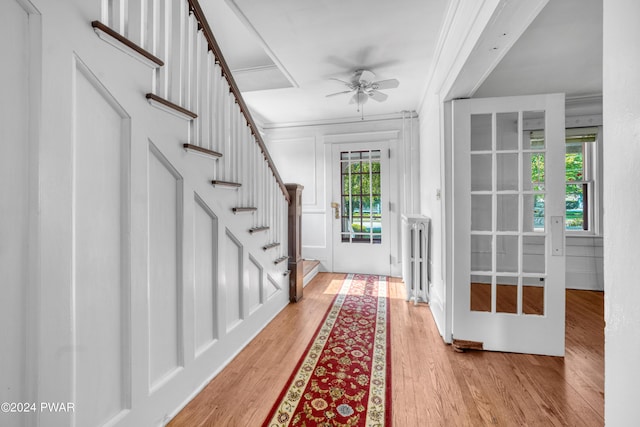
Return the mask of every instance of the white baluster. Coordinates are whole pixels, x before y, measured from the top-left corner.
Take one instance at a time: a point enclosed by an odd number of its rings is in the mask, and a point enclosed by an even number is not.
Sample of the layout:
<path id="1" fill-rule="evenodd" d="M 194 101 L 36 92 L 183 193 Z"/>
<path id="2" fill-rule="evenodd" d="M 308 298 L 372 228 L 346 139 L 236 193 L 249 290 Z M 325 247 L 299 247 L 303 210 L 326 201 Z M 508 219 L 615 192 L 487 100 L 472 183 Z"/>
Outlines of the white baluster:
<path id="1" fill-rule="evenodd" d="M 213 124 L 214 114 L 214 110 L 213 106 L 215 97 L 213 84 L 214 78 L 214 57 L 205 45 L 206 63 L 206 72 L 205 76 L 206 80 L 206 111 L 205 115 L 206 119 L 206 123 L 205 132 L 206 138 L 203 142 L 203 146 L 208 149 L 215 150 L 213 147 L 214 143 L 214 128 Z"/>
<path id="2" fill-rule="evenodd" d="M 127 0 L 127 36 L 131 41 L 140 46 L 144 47 L 144 29 L 147 23 L 144 13 L 146 9 L 146 0 Z"/>
<path id="3" fill-rule="evenodd" d="M 225 89 L 224 102 L 224 115 L 225 115 L 223 123 L 224 127 L 224 148 L 225 156 L 223 180 L 231 180 L 230 170 L 232 165 L 233 153 L 231 145 L 231 129 L 230 125 L 231 121 L 231 111 L 232 101 L 229 95 L 227 84 L 225 79 L 223 88 Z"/>
<path id="4" fill-rule="evenodd" d="M 252 194 L 253 188 L 251 176 L 252 162 L 253 157 L 252 154 L 253 153 L 251 143 L 252 141 L 250 129 L 247 125 L 247 123 L 243 116 L 242 124 L 244 136 L 245 156 L 244 161 L 245 167 L 245 171 L 244 175 L 243 182 L 246 182 L 245 193 L 246 200 L 249 206 L 255 206 L 255 205 L 251 196 Z"/>
<path id="5" fill-rule="evenodd" d="M 197 121 L 198 144 L 203 147 L 208 147 L 208 137 L 207 130 L 209 117 L 208 106 L 209 89 L 208 84 L 208 59 L 207 42 L 202 31 L 200 31 L 198 35 L 198 58 L 199 62 L 198 73 L 198 78 L 196 87 L 196 91 L 198 99 L 197 108 L 198 117 Z"/>
<path id="6" fill-rule="evenodd" d="M 214 74 L 212 78 L 213 90 L 213 97 L 212 104 L 214 121 L 213 122 L 213 144 L 212 149 L 219 152 L 223 152 L 222 143 L 223 139 L 222 126 L 224 114 L 221 101 L 222 97 L 221 89 L 222 87 L 222 79 L 220 66 L 215 61 L 215 56 L 214 59 Z M 223 161 L 218 161 L 219 165 L 223 163 Z M 218 174 L 221 173 L 220 168 L 218 168 Z"/>

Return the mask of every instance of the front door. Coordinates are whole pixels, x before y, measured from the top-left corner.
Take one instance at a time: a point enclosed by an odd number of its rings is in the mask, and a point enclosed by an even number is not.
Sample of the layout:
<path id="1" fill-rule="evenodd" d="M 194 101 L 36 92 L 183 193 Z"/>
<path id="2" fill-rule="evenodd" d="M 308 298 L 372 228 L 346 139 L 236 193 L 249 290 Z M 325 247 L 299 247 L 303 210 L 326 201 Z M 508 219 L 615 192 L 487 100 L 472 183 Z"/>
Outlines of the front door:
<path id="1" fill-rule="evenodd" d="M 563 356 L 565 329 L 564 185 L 564 94 L 453 101 L 453 232 L 454 252 L 453 275 L 453 318 L 452 331 L 454 340 L 481 342 L 487 350 Z"/>
<path id="2" fill-rule="evenodd" d="M 338 272 L 345 272 L 389 275 L 391 265 L 389 235 L 389 175 L 388 143 L 384 142 L 337 144 L 332 147 L 332 194 L 331 212 L 333 227 L 333 271 Z"/>

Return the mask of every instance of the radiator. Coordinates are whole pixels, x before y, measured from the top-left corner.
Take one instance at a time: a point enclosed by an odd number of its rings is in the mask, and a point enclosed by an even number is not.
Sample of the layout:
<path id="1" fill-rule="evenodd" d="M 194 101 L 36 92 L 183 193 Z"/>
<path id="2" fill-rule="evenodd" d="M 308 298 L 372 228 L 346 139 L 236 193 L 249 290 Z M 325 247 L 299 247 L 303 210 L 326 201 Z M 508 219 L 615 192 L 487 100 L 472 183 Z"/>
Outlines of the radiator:
<path id="1" fill-rule="evenodd" d="M 428 217 L 421 215 L 402 215 L 402 227 L 401 231 L 402 253 L 402 275 L 406 288 L 406 301 L 413 301 L 415 305 L 419 302 L 429 302 L 429 296 L 430 269 L 429 262 L 429 225 L 430 221 Z"/>

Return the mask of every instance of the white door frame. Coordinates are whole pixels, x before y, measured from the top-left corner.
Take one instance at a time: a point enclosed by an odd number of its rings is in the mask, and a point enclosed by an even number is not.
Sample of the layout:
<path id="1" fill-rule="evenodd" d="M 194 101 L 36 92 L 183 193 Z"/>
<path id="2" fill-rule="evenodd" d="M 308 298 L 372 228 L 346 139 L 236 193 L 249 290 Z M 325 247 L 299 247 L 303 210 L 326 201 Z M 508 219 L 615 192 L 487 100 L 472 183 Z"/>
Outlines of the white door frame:
<path id="1" fill-rule="evenodd" d="M 325 154 L 325 209 L 327 245 L 328 271 L 335 271 L 333 262 L 334 256 L 333 228 L 334 214 L 331 205 L 333 194 L 332 146 L 336 144 L 355 143 L 366 143 L 381 142 L 385 143 L 390 151 L 389 168 L 389 202 L 391 206 L 389 212 L 390 246 L 392 262 L 391 269 L 391 276 L 400 277 L 401 273 L 400 250 L 400 214 L 399 210 L 401 189 L 401 181 L 398 177 L 398 161 L 404 148 L 400 145 L 400 130 L 384 130 L 382 131 L 360 132 L 333 134 L 324 136 Z"/>
<path id="2" fill-rule="evenodd" d="M 332 146 L 332 155 L 331 182 L 332 194 L 331 203 L 339 203 L 340 219 L 335 218 L 335 208 L 332 208 L 330 215 L 333 220 L 331 229 L 332 239 L 333 268 L 340 272 L 368 273 L 384 275 L 391 275 L 391 247 L 390 240 L 392 232 L 390 219 L 389 198 L 390 192 L 389 144 L 385 141 L 379 142 L 364 142 L 336 144 Z M 380 151 L 381 179 L 381 186 L 382 240 L 381 244 L 343 242 L 341 237 L 342 225 L 341 190 L 342 186 L 340 153 L 342 150 L 357 151 L 370 149 Z M 347 262 L 340 262 L 347 256 L 353 257 Z"/>

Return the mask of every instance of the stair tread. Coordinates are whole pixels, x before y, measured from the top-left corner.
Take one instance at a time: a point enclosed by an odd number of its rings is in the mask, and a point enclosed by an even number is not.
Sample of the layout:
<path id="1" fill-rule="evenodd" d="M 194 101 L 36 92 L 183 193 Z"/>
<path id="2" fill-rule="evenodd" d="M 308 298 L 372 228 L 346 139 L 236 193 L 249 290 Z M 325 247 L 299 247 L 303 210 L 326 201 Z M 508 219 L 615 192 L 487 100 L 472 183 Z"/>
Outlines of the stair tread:
<path id="1" fill-rule="evenodd" d="M 185 143 L 184 142 L 183 147 L 184 149 L 195 154 L 205 155 L 205 156 L 214 158 L 215 159 L 222 157 L 222 153 L 217 152 L 213 150 L 207 149 L 206 148 L 191 144 Z"/>
<path id="2" fill-rule="evenodd" d="M 289 257 L 288 256 L 284 256 L 279 258 L 274 261 L 274 265 L 275 263 L 276 265 L 286 260 L 288 260 Z"/>
<path id="3" fill-rule="evenodd" d="M 147 100 L 156 102 L 164 107 L 174 111 L 185 117 L 192 120 L 197 118 L 198 116 L 197 114 L 178 105 L 166 99 L 152 93 L 147 93 L 145 96 Z"/>
<path id="4" fill-rule="evenodd" d="M 98 20 L 93 20 L 91 24 L 94 30 L 103 40 L 107 41 L 103 36 L 101 36 L 100 32 L 107 35 L 111 40 L 116 41 L 127 49 L 127 53 L 132 51 L 139 56 L 135 57 L 152 67 L 160 67 L 164 66 L 164 62 L 158 57 L 114 30 L 110 27 Z M 121 48 L 115 45 L 110 41 L 107 42 L 121 49 Z"/>
<path id="5" fill-rule="evenodd" d="M 256 207 L 235 207 L 231 210 L 235 213 L 245 213 L 258 211 Z"/>
<path id="6" fill-rule="evenodd" d="M 213 180 L 212 179 L 211 184 L 215 186 L 219 186 L 233 188 L 238 188 L 242 186 L 242 184 L 237 182 L 226 181 L 220 180 Z"/>

